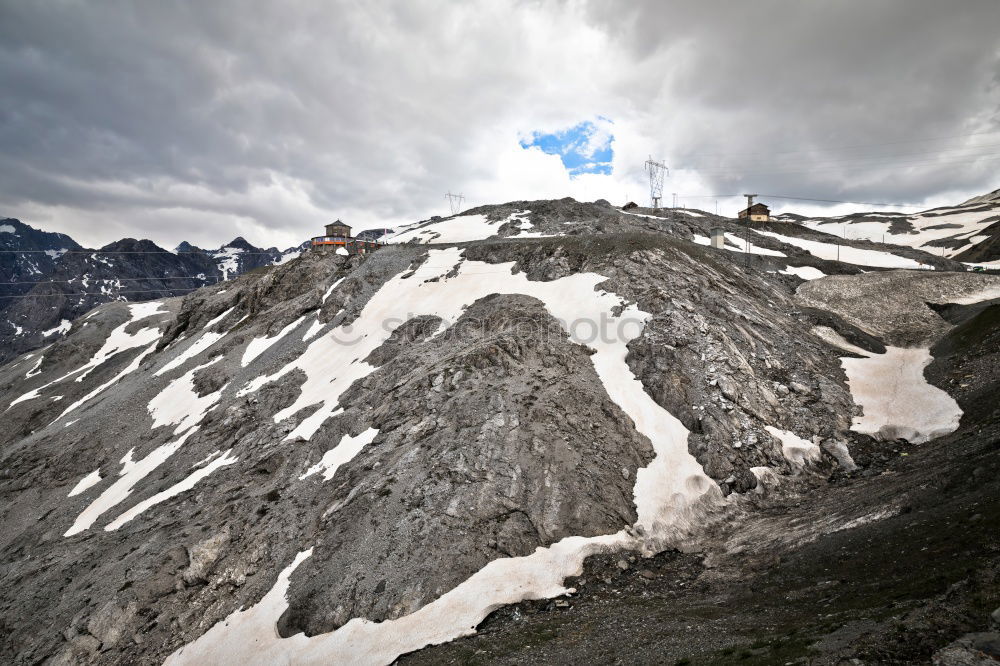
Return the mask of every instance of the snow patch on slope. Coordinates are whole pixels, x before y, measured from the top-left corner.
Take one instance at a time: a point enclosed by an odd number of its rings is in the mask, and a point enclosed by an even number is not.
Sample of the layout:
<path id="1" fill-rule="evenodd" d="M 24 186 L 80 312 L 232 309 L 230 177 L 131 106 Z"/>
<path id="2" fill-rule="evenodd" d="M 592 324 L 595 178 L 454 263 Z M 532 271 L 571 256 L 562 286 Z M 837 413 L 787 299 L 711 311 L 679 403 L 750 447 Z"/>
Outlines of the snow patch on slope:
<path id="1" fill-rule="evenodd" d="M 733 233 L 726 232 L 725 237 L 729 244 L 723 244 L 723 249 L 735 252 L 746 252 L 747 244 L 746 240 Z M 769 256 L 784 257 L 788 256 L 782 252 L 777 250 L 773 250 L 756 245 L 749 242 L 750 250 L 750 254 Z M 710 246 L 711 242 L 709 238 L 698 234 L 694 234 L 694 242 L 701 245 Z"/>
<path id="2" fill-rule="evenodd" d="M 160 376 L 180 366 L 209 348 L 225 335 L 224 333 L 208 332 L 204 332 L 180 354 L 157 371 L 153 376 Z"/>
<path id="3" fill-rule="evenodd" d="M 70 412 L 94 397 L 98 395 L 125 376 L 137 370 L 144 358 L 155 350 L 156 343 L 154 342 L 133 359 L 129 365 L 109 380 L 91 391 L 65 409 L 53 422 L 54 423 Z M 68 427 L 72 423 L 67 423 L 64 427 Z"/>
<path id="4" fill-rule="evenodd" d="M 221 467 L 232 464 L 239 460 L 235 457 L 229 457 L 230 449 L 220 456 L 215 458 L 207 465 L 196 470 L 183 480 L 175 484 L 169 488 L 137 504 L 104 527 L 105 531 L 112 531 L 116 530 L 136 516 L 144 512 L 153 506 L 181 493 L 191 489 L 200 481 L 208 476 Z"/>
<path id="5" fill-rule="evenodd" d="M 94 470 L 79 481 L 68 494 L 67 497 L 72 497 L 82 493 L 102 480 L 100 473 L 100 468 Z"/>
<path id="6" fill-rule="evenodd" d="M 101 515 L 126 499 L 136 484 L 177 451 L 197 429 L 193 428 L 175 441 L 159 446 L 138 462 L 132 460 L 132 449 L 121 459 L 122 469 L 119 473 L 120 478 L 91 503 L 77 518 L 64 535 L 66 537 L 72 536 L 90 528 Z"/>
<path id="7" fill-rule="evenodd" d="M 344 435 L 337 446 L 327 451 L 319 462 L 298 478 L 302 480 L 321 471 L 325 481 L 332 479 L 339 467 L 353 459 L 364 447 L 372 442 L 379 432 L 376 428 L 370 428 L 356 436 Z"/>
<path id="8" fill-rule="evenodd" d="M 18 403 L 39 397 L 43 390 L 74 375 L 79 375 L 75 380 L 80 383 L 96 368 L 119 353 L 146 345 L 148 349 L 129 365 L 125 372 L 120 373 L 112 380 L 89 394 L 86 399 L 118 380 L 121 376 L 137 368 L 139 360 L 152 351 L 151 347 L 160 339 L 161 333 L 157 326 L 142 328 L 133 333 L 128 333 L 124 330 L 134 323 L 157 314 L 166 314 L 168 310 L 161 310 L 163 303 L 158 301 L 148 303 L 132 304 L 128 306 L 130 318 L 111 331 L 100 349 L 83 365 L 18 397 L 8 405 L 8 409 Z M 76 402 L 70 409 L 82 403 L 82 400 Z"/>
<path id="9" fill-rule="evenodd" d="M 782 454 L 792 465 L 803 466 L 809 462 L 818 461 L 821 457 L 821 452 L 819 446 L 796 435 L 789 431 L 780 429 L 770 425 L 764 427 L 768 432 L 782 443 Z"/>
<path id="10" fill-rule="evenodd" d="M 217 265 L 222 275 L 222 280 L 224 281 L 236 276 L 238 272 L 239 264 L 239 255 L 243 253 L 245 249 L 227 246 L 216 253 L 212 253 L 213 258 L 217 259 Z"/>
<path id="11" fill-rule="evenodd" d="M 783 274 L 794 275 L 808 281 L 809 280 L 817 279 L 827 276 L 822 271 L 814 267 L 806 266 L 787 266 L 786 268 L 778 271 Z"/>
<path id="12" fill-rule="evenodd" d="M 242 366 L 246 367 L 255 359 L 265 352 L 282 338 L 296 328 L 304 320 L 305 316 L 303 316 L 284 327 L 281 331 L 274 336 L 270 337 L 266 337 L 254 338 L 247 346 L 241 361 Z"/>
<path id="13" fill-rule="evenodd" d="M 65 333 L 69 331 L 71 327 L 71 322 L 66 319 L 62 319 L 60 323 L 56 326 L 51 329 L 42 332 L 42 337 L 48 337 L 55 334 L 61 334 Z"/>
<path id="14" fill-rule="evenodd" d="M 327 289 L 322 297 L 321 302 L 325 303 L 329 297 L 340 283 L 346 278 L 342 277 L 332 283 Z"/>
<path id="15" fill-rule="evenodd" d="M 176 424 L 175 435 L 199 424 L 209 410 L 213 408 L 219 400 L 223 389 L 199 397 L 194 386 L 194 375 L 199 371 L 221 361 L 223 357 L 219 356 L 206 363 L 198 366 L 172 381 L 156 396 L 148 403 L 148 410 L 153 419 L 153 429 L 163 426 Z"/>

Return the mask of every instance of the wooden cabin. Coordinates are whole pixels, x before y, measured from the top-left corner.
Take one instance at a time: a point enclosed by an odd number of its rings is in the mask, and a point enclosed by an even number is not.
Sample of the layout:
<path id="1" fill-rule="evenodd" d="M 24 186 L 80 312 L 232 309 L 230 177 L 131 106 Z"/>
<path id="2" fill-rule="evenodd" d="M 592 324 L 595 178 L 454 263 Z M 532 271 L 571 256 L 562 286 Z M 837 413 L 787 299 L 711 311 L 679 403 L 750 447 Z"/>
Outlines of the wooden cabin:
<path id="1" fill-rule="evenodd" d="M 756 203 L 747 209 L 741 210 L 738 215 L 738 218 L 742 220 L 748 217 L 752 221 L 769 221 L 769 207 L 762 203 Z"/>

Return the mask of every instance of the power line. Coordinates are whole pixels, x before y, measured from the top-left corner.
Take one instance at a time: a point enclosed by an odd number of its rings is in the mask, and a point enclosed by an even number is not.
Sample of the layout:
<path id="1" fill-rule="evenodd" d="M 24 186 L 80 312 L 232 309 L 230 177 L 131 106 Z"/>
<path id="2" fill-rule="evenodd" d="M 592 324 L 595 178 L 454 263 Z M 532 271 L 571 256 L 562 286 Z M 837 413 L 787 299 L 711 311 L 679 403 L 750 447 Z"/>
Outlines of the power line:
<path id="1" fill-rule="evenodd" d="M 741 194 L 707 194 L 705 195 L 677 195 L 677 198 L 683 199 L 686 198 L 722 198 L 741 197 L 745 196 Z"/>
<path id="2" fill-rule="evenodd" d="M 916 152 L 889 154 L 881 154 L 846 156 L 836 159 L 837 162 L 844 161 L 850 162 L 872 160 L 878 160 L 914 157 L 922 158 L 949 153 L 964 151 L 978 151 L 1000 147 L 1000 144 L 992 143 L 973 146 L 965 146 L 932 150 L 924 150 Z M 976 157 L 974 153 L 970 155 L 959 155 L 953 157 Z M 777 153 L 766 152 L 769 157 Z M 740 167 L 740 163 L 734 163 L 733 167 Z M 754 156 L 760 158 L 760 152 Z M 834 155 L 827 161 L 833 161 Z M 746 162 L 743 164 L 753 164 L 753 162 Z M 732 155 L 719 157 L 732 157 Z M 822 152 L 816 150 L 810 152 Z"/>
<path id="3" fill-rule="evenodd" d="M 181 291 L 195 291 L 203 287 L 195 287 L 193 288 L 146 290 L 122 291 L 113 294 L 104 292 L 87 292 L 48 294 L 0 295 L 0 298 L 54 298 L 58 297 L 67 298 L 71 298 L 79 296 L 119 296 L 125 294 L 131 294 L 154 293 L 160 294 Z"/>
<path id="4" fill-rule="evenodd" d="M 966 134 L 915 139 L 910 139 L 884 142 L 838 146 L 837 150 L 847 150 L 913 143 L 921 143 L 970 137 L 1000 134 L 1000 130 L 993 130 Z M 787 154 L 801 154 L 826 151 L 830 149 L 813 148 L 815 149 L 778 151 L 766 150 L 768 154 L 774 155 Z M 711 157 L 720 156 L 757 155 L 762 151 L 753 151 L 755 152 L 737 153 L 695 153 L 691 156 Z"/>
<path id="5" fill-rule="evenodd" d="M 808 201 L 828 203 L 853 204 L 858 205 L 897 207 L 922 208 L 918 205 L 908 204 L 881 203 L 850 201 L 798 197 L 778 195 L 761 194 L 759 196 L 763 198 L 780 199 Z"/>
<path id="6" fill-rule="evenodd" d="M 76 278 L 69 280 L 53 280 L 0 282 L 0 284 L 7 285 L 40 284 L 69 283 L 86 280 L 96 282 L 123 282 L 134 281 L 157 280 L 173 280 L 188 279 L 205 280 L 212 279 L 219 280 L 218 276 L 203 276 L 152 277 L 136 278 Z"/>
<path id="7" fill-rule="evenodd" d="M 851 161 L 841 162 L 834 161 L 813 163 L 802 163 L 798 165 L 775 165 L 775 170 L 761 170 L 752 166 L 742 166 L 719 168 L 677 167 L 709 176 L 743 175 L 747 173 L 776 175 L 785 174 L 796 174 L 804 172 L 812 173 L 820 171 L 841 170 L 852 168 L 861 168 L 868 167 L 872 170 L 882 168 L 928 166 L 942 166 L 956 164 L 970 163 L 974 161 L 992 161 L 1000 158 L 1000 153 L 990 153 L 985 155 L 968 156 L 956 159 L 937 160 L 899 161 L 889 161 L 877 163 L 859 164 Z"/>
<path id="8" fill-rule="evenodd" d="M 259 255 L 274 256 L 274 254 L 285 254 L 282 252 L 239 252 L 232 255 L 227 254 L 214 256 L 208 253 L 190 252 L 180 252 L 176 253 L 165 250 L 155 251 L 129 251 L 107 250 L 62 250 L 58 256 L 62 256 L 68 254 L 87 254 L 91 255 L 98 254 L 165 254 L 173 256 L 203 256 L 210 259 L 229 258 L 233 258 L 241 256 L 255 256 Z M 46 254 L 54 252 L 53 250 L 15 250 L 1 249 L 2 253 Z"/>
<path id="9" fill-rule="evenodd" d="M 763 198 L 796 200 L 829 203 L 833 203 L 863 205 L 876 206 L 897 207 L 922 208 L 922 205 L 909 204 L 866 202 L 800 197 L 781 195 L 759 194 L 761 195 L 754 195 Z M 701 198 L 713 199 L 739 197 L 746 196 L 738 194 L 707 194 L 705 195 L 679 195 L 678 198 L 700 199 Z"/>

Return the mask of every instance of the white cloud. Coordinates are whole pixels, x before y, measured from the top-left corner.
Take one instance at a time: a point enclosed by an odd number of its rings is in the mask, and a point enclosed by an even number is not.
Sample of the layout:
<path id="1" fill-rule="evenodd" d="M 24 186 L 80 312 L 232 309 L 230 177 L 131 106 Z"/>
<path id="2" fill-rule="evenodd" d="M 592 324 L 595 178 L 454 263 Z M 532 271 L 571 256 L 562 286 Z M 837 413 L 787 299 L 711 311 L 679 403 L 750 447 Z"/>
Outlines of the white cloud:
<path id="1" fill-rule="evenodd" d="M 258 245 L 288 245 L 313 235 L 323 221 L 338 216 L 361 228 L 396 224 L 447 212 L 445 191 L 463 191 L 467 205 L 543 197 L 648 201 L 642 164 L 649 154 L 673 167 L 664 194 L 738 193 L 745 190 L 833 198 L 922 202 L 994 189 L 995 163 L 970 158 L 959 164 L 873 167 L 853 145 L 883 144 L 867 152 L 883 156 L 933 151 L 973 145 L 965 155 L 982 154 L 1000 135 L 968 137 L 973 132 L 996 129 L 1000 88 L 995 77 L 1000 39 L 992 28 L 1000 19 L 1000 4 L 973 1 L 959 13 L 941 3 L 888 1 L 875 8 L 841 3 L 810 5 L 772 0 L 744 7 L 730 3 L 479 2 L 445 3 L 426 0 L 393 5 L 295 1 L 253 6 L 221 0 L 192 9 L 153 3 L 125 14 L 110 6 L 22 3 L 7 8 L 0 30 L 0 72 L 9 84 L 0 104 L 0 212 L 98 245 L 125 236 L 146 236 L 171 247 L 182 239 L 212 247 L 241 234 Z M 534 131 L 553 132 L 589 120 L 598 124 L 584 151 L 592 155 L 614 135 L 613 174 L 569 179 L 557 157 L 519 148 L 519 139 Z M 751 18 L 757 42 L 748 49 L 745 28 Z M 929 137 L 958 137 L 934 142 L 885 144 Z"/>

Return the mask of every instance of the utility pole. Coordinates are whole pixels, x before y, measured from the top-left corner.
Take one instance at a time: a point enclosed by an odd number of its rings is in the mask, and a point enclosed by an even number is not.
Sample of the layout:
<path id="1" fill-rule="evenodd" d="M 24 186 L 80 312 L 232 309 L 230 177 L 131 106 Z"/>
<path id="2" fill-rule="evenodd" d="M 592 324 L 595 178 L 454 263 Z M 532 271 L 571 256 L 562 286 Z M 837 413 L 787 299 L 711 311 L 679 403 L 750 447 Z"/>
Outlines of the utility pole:
<path id="1" fill-rule="evenodd" d="M 452 215 L 456 215 L 462 211 L 462 203 L 465 197 L 460 194 L 453 194 L 449 192 L 445 196 L 449 201 L 450 209 Z"/>
<path id="2" fill-rule="evenodd" d="M 751 208 L 753 204 L 753 200 L 758 194 L 746 194 L 744 195 L 747 199 L 747 208 L 746 223 L 747 225 L 745 239 L 745 265 L 748 269 L 750 266 L 750 240 Z"/>
<path id="3" fill-rule="evenodd" d="M 655 210 L 659 208 L 662 195 L 664 177 L 668 170 L 665 164 L 660 161 L 653 161 L 651 155 L 644 164 L 645 169 L 648 173 L 650 185 L 650 190 L 651 206 Z"/>

